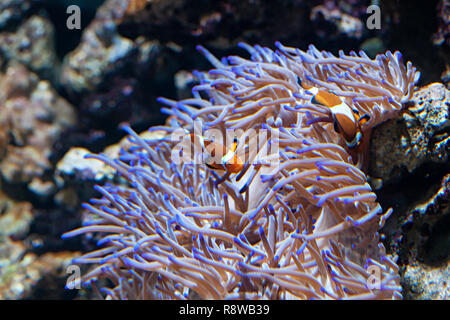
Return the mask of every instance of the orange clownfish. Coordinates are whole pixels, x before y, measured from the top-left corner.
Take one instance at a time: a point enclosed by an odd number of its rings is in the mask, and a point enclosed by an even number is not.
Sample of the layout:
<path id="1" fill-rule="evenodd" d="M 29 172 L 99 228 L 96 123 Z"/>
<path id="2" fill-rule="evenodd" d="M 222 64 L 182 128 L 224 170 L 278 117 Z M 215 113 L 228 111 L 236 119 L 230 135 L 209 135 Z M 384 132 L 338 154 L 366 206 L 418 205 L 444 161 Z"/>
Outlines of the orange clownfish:
<path id="1" fill-rule="evenodd" d="M 209 168 L 215 170 L 227 171 L 227 175 L 234 173 L 239 173 L 243 169 L 244 165 L 242 160 L 238 157 L 237 152 L 238 141 L 236 137 L 228 150 L 225 146 L 202 136 L 196 135 L 192 133 L 189 133 L 190 138 L 192 143 L 199 142 L 202 149 L 207 153 L 205 161 L 205 165 Z"/>
<path id="2" fill-rule="evenodd" d="M 353 109 L 336 95 L 328 91 L 322 90 L 316 87 L 308 86 L 300 82 L 300 85 L 304 88 L 306 92 L 314 95 L 310 102 L 329 108 L 330 114 L 330 118 L 321 118 L 313 120 L 309 123 L 322 122 L 322 121 L 329 122 L 333 122 L 335 131 L 341 134 L 345 138 L 347 145 L 351 148 L 356 147 L 359 145 L 362 138 L 361 125 L 367 122 L 371 118 L 367 114 L 361 117 L 360 116 L 358 110 Z"/>

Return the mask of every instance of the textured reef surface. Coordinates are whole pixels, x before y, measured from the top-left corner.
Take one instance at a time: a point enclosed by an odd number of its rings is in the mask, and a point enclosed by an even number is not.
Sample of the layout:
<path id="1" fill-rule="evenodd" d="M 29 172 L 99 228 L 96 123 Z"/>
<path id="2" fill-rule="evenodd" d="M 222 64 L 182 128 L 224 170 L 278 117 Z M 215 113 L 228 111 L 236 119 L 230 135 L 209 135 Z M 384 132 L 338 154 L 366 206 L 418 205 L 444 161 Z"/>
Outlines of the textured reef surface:
<path id="1" fill-rule="evenodd" d="M 81 30 L 69 30 L 66 25 L 68 1 L 5 0 L 0 2 L 0 299 L 224 299 L 400 299 L 449 299 L 450 208 L 449 143 L 450 126 L 449 61 L 449 0 L 435 0 L 410 5 L 405 2 L 379 1 L 381 29 L 370 30 L 367 26 L 369 0 L 258 1 L 132 0 L 78 1 L 81 11 Z M 227 162 L 213 163 L 203 157 L 177 162 L 175 151 L 210 131 L 235 133 L 237 145 L 223 143 Z M 69 282 L 68 269 L 78 267 L 82 277 Z M 251 140 L 254 132 L 268 133 L 263 140 Z"/>

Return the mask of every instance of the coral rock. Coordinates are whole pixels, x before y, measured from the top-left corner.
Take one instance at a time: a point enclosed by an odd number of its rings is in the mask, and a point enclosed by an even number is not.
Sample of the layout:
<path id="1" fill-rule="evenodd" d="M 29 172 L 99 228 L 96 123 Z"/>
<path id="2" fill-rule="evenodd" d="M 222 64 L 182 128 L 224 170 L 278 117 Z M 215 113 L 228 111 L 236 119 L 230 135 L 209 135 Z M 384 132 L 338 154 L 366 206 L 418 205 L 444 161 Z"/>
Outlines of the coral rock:
<path id="1" fill-rule="evenodd" d="M 450 113 L 449 115 L 450 91 L 445 86 L 439 83 L 435 83 L 421 89 L 415 93 L 412 99 L 414 106 L 409 108 L 410 114 L 404 114 L 402 119 L 388 121 L 375 129 L 372 136 L 370 174 L 373 177 L 385 180 L 394 180 L 400 177 L 404 168 L 411 172 L 427 161 L 443 163 L 448 160 L 449 140 Z"/>
<path id="2" fill-rule="evenodd" d="M 10 183 L 16 183 L 29 184 L 36 177 L 41 178 L 46 170 L 50 170 L 52 166 L 50 160 L 52 153 L 52 147 L 61 136 L 62 131 L 74 124 L 76 119 L 73 107 L 64 99 L 58 96 L 47 81 L 39 81 L 35 74 L 28 71 L 22 66 L 17 65 L 9 67 L 5 74 L 0 74 L 0 126 L 1 130 L 0 137 L 0 172 L 5 180 Z M 39 184 L 35 179 L 34 186 Z"/>
<path id="3" fill-rule="evenodd" d="M 450 300 L 450 294 L 449 280 L 450 276 L 450 264 L 448 264 L 442 267 L 434 268 L 425 265 L 415 264 L 409 265 L 406 269 L 403 281 L 403 285 L 407 288 L 408 294 L 404 297 L 408 299 L 431 300 Z"/>
<path id="4" fill-rule="evenodd" d="M 95 19 L 84 31 L 80 45 L 66 57 L 62 67 L 61 82 L 69 92 L 76 92 L 89 91 L 94 89 L 105 81 L 107 77 L 118 73 L 129 61 L 147 62 L 153 56 L 158 47 L 157 42 L 147 42 L 140 39 L 132 40 L 122 36 L 117 31 L 117 27 L 116 20 L 123 15 L 126 9 L 126 1 L 107 1 L 98 11 Z"/>
<path id="5" fill-rule="evenodd" d="M 32 0 L 2 0 L 0 3 L 0 30 L 7 26 L 11 23 L 19 20 L 32 6 Z"/>
<path id="6" fill-rule="evenodd" d="M 438 15 L 438 24 L 439 22 L 438 30 L 433 37 L 433 41 L 435 45 L 441 45 L 445 44 L 446 46 L 450 46 L 450 1 L 446 0 L 440 0 L 437 7 Z"/>
<path id="7" fill-rule="evenodd" d="M 5 57 L 7 61 L 17 61 L 25 65 L 35 72 L 44 77 L 49 79 L 53 77 L 52 73 L 55 68 L 55 61 L 57 61 L 54 45 L 54 29 L 52 24 L 45 18 L 38 16 L 33 16 L 27 20 L 19 27 L 15 33 L 5 32 L 0 34 L 0 53 Z"/>
<path id="8" fill-rule="evenodd" d="M 0 192 L 0 237 L 5 237 L 22 238 L 28 233 L 30 226 L 33 214 L 32 213 L 32 207 L 30 203 L 26 202 L 16 202 Z M 4 239 L 0 241 L 5 241 Z"/>
<path id="9" fill-rule="evenodd" d="M 99 181 L 112 176 L 113 172 L 111 169 L 98 160 L 84 158 L 90 153 L 87 149 L 81 148 L 72 148 L 67 152 L 61 160 L 57 163 L 56 170 L 56 175 L 75 176 L 79 180 L 94 180 Z"/>
<path id="10" fill-rule="evenodd" d="M 0 269 L 0 299 L 24 299 L 36 297 L 43 298 L 42 294 L 34 296 L 34 291 L 41 289 L 35 287 L 44 287 L 44 288 L 59 278 L 60 285 L 56 288 L 53 288 L 53 298 L 59 295 L 55 292 L 57 289 L 64 290 L 64 283 L 67 276 L 66 269 L 71 263 L 71 261 L 75 254 L 71 252 L 47 253 L 41 256 L 37 256 L 32 253 L 25 254 L 20 244 L 14 243 L 9 246 L 13 251 L 8 253 L 10 258 L 7 265 Z"/>

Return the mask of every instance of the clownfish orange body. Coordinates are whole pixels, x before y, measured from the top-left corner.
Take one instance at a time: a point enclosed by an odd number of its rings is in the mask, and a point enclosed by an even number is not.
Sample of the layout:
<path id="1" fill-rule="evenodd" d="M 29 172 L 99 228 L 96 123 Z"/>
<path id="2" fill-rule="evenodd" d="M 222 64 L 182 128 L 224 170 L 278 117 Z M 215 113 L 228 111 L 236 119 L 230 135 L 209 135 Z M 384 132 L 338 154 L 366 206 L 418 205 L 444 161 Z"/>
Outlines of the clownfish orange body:
<path id="1" fill-rule="evenodd" d="M 238 142 L 236 138 L 234 140 L 232 144 L 229 149 L 225 146 L 219 143 L 213 141 L 202 136 L 197 135 L 190 133 L 189 134 L 192 143 L 199 142 L 202 150 L 206 151 L 207 156 L 205 162 L 206 166 L 211 169 L 225 171 L 229 174 L 234 173 L 239 173 L 243 169 L 244 165 L 242 160 L 238 157 L 237 152 L 237 148 Z"/>
<path id="2" fill-rule="evenodd" d="M 324 106 L 328 108 L 331 116 L 330 119 L 321 119 L 312 122 L 326 121 L 333 122 L 334 126 L 336 132 L 342 134 L 346 141 L 348 146 L 352 148 L 358 146 L 362 137 L 361 129 L 361 125 L 369 120 L 369 116 L 367 115 L 360 117 L 357 110 L 353 109 L 336 95 L 330 92 L 318 88 L 305 85 L 301 82 L 301 86 L 305 89 L 305 91 L 314 96 L 311 100 L 312 103 Z"/>

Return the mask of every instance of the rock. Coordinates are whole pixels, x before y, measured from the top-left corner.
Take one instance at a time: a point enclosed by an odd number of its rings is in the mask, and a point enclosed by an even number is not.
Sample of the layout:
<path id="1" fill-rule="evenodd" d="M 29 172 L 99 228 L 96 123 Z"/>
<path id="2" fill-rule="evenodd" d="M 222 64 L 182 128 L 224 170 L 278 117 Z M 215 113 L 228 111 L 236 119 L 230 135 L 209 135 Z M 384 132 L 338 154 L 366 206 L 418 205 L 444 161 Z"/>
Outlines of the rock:
<path id="1" fill-rule="evenodd" d="M 18 282 L 14 282 L 16 271 L 15 265 L 23 259 L 27 248 L 19 239 L 24 238 L 28 233 L 32 219 L 32 208 L 30 203 L 26 202 L 16 202 L 0 192 L 0 299 L 11 298 L 18 296 L 23 292 L 23 285 Z"/>
<path id="2" fill-rule="evenodd" d="M 450 236 L 449 229 L 446 227 L 450 220 L 450 174 L 448 174 L 442 179 L 440 188 L 431 196 L 417 203 L 412 202 L 413 206 L 407 210 L 406 215 L 399 215 L 398 220 L 401 228 L 402 238 L 401 245 L 408 247 L 408 260 L 419 260 L 430 265 L 442 264 L 442 261 L 447 261 L 450 254 L 450 244 L 448 240 Z"/>
<path id="3" fill-rule="evenodd" d="M 56 93 L 47 81 L 41 80 L 34 74 L 21 65 L 15 65 L 8 68 L 5 74 L 0 74 L 0 173 L 7 183 L 27 185 L 32 183 L 31 190 L 39 193 L 48 194 L 52 187 L 44 177 L 44 173 L 52 170 L 51 158 L 53 145 L 60 139 L 63 131 L 75 124 L 76 117 L 73 107 Z"/>
<path id="4" fill-rule="evenodd" d="M 54 197 L 55 203 L 65 208 L 70 208 L 74 210 L 78 210 L 81 203 L 87 201 L 91 198 L 96 196 L 94 185 L 102 185 L 109 182 L 126 183 L 123 178 L 120 178 L 115 170 L 101 161 L 94 159 L 87 159 L 86 156 L 93 153 L 84 148 L 74 147 L 68 151 L 56 165 L 55 178 L 58 190 Z M 118 143 L 107 147 L 101 153 L 112 159 L 118 158 L 121 147 L 126 149 L 131 146 L 126 136 Z M 164 136 L 164 131 L 145 131 L 139 135 L 144 139 L 158 139 Z"/>
<path id="5" fill-rule="evenodd" d="M 191 91 L 194 85 L 198 83 L 198 80 L 194 77 L 192 73 L 184 70 L 181 70 L 176 73 L 174 78 L 175 84 L 175 86 L 177 90 L 177 99 L 181 100 L 184 99 L 190 98 L 192 95 L 192 91 Z"/>
<path id="6" fill-rule="evenodd" d="M 321 5 L 313 8 L 311 12 L 311 21 L 317 26 L 317 30 L 324 29 L 320 31 L 322 31 L 322 35 L 329 38 L 331 31 L 337 35 L 341 35 L 352 38 L 361 38 L 366 29 L 363 23 L 359 17 L 356 17 L 341 11 L 339 8 L 329 8 L 325 5 Z"/>
<path id="7" fill-rule="evenodd" d="M 408 108 L 411 114 L 405 113 L 401 118 L 389 121 L 374 129 L 371 139 L 369 173 L 372 178 L 393 182 L 399 179 L 405 171 L 412 172 L 426 162 L 445 163 L 448 159 L 450 140 L 450 115 L 449 111 L 450 99 L 450 92 L 443 84 L 435 83 L 420 89 L 414 95 L 412 101 L 412 107 Z"/>
<path id="8" fill-rule="evenodd" d="M 10 24 L 17 21 L 21 19 L 26 12 L 32 7 L 32 0 L 2 0 L 0 3 L 0 31 Z"/>
<path id="9" fill-rule="evenodd" d="M 407 299 L 449 299 L 448 281 L 450 277 L 448 260 L 450 247 L 448 226 L 450 222 L 450 177 L 448 170 L 450 131 L 450 116 L 449 112 L 450 98 L 449 90 L 442 83 L 433 83 L 416 91 L 406 113 L 397 119 L 385 123 L 374 129 L 371 140 L 369 173 L 371 177 L 373 187 L 378 190 L 378 197 L 384 207 L 394 207 L 394 212 L 383 229 L 387 246 L 398 258 L 398 262 L 401 268 L 401 281 L 403 288 L 403 296 Z"/>
<path id="10" fill-rule="evenodd" d="M 443 45 L 450 46 L 450 0 L 440 0 L 437 6 L 437 12 L 438 28 L 437 32 L 433 36 L 433 43 L 436 45 Z"/>
<path id="11" fill-rule="evenodd" d="M 49 198 L 54 195 L 54 194 L 56 190 L 56 186 L 54 182 L 52 181 L 44 181 L 42 180 L 38 177 L 34 177 L 31 181 L 28 186 L 28 189 L 33 193 L 37 195 L 42 199 Z"/>
<path id="12" fill-rule="evenodd" d="M 31 70 L 37 73 L 45 79 L 53 79 L 57 61 L 54 44 L 54 28 L 50 21 L 45 18 L 38 16 L 33 16 L 27 20 L 14 32 L 6 32 L 0 33 L 0 54 L 4 56 L 7 62 L 19 62 L 25 65 Z"/>
<path id="13" fill-rule="evenodd" d="M 159 110 L 160 106 L 156 102 L 156 97 L 164 93 L 157 93 L 159 86 L 167 87 L 166 83 L 172 80 L 165 70 L 158 69 L 161 46 L 158 40 L 148 38 L 146 34 L 131 38 L 118 33 L 118 22 L 124 15 L 130 0 L 107 0 L 98 9 L 95 17 L 92 21 L 83 31 L 81 41 L 75 49 L 65 56 L 60 73 L 60 83 L 71 101 L 78 106 L 79 114 L 79 125 L 70 136 L 70 144 L 80 146 L 97 152 L 118 139 L 123 134 L 117 129 L 121 121 L 125 121 L 142 129 L 162 121 L 163 117 Z M 172 62 L 164 65 L 165 69 L 173 70 Z M 159 77 L 164 77 L 161 82 Z"/>
<path id="14" fill-rule="evenodd" d="M 395 211 L 382 231 L 386 237 L 386 242 L 391 251 L 398 257 L 401 273 L 401 281 L 403 288 L 403 294 L 406 299 L 449 299 L 450 291 L 448 285 L 449 275 L 450 235 L 448 226 L 450 222 L 450 173 L 442 178 L 440 185 L 437 189 L 432 185 L 422 185 L 419 195 L 413 190 L 414 199 L 410 196 L 407 204 Z M 402 203 L 401 199 L 393 201 Z M 392 195 L 397 199 L 399 197 Z"/>
<path id="15" fill-rule="evenodd" d="M 102 23 L 98 22 L 90 26 L 83 35 L 82 44 L 73 52 L 67 57 L 63 65 L 61 80 L 62 84 L 66 86 L 69 91 L 80 92 L 84 90 L 93 90 L 103 81 L 105 77 L 115 72 L 120 68 L 119 64 L 132 54 L 133 46 L 132 41 L 116 34 L 113 22 Z"/>
<path id="16" fill-rule="evenodd" d="M 32 212 L 32 207 L 30 203 L 26 202 L 17 202 L 8 197 L 1 192 L 0 193 L 0 238 L 9 238 L 11 237 L 17 239 L 24 238 L 28 232 L 31 224 L 33 215 Z"/>
<path id="17" fill-rule="evenodd" d="M 450 263 L 448 263 L 442 267 L 434 268 L 415 263 L 406 267 L 404 274 L 402 283 L 407 292 L 404 299 L 431 300 L 450 300 L 450 288 L 449 284 L 450 276 Z"/>
<path id="18" fill-rule="evenodd" d="M 54 200 L 58 206 L 75 210 L 79 210 L 81 203 L 96 195 L 94 187 L 95 184 L 102 184 L 108 181 L 113 181 L 116 176 L 114 170 L 107 166 L 102 162 L 98 160 L 84 158 L 92 152 L 86 149 L 77 147 L 73 147 L 68 151 L 56 165 L 55 176 L 55 180 L 57 181 L 58 191 L 55 195 Z"/>
<path id="19" fill-rule="evenodd" d="M 74 147 L 67 152 L 57 164 L 55 174 L 60 177 L 59 181 L 69 180 L 74 181 L 90 181 L 98 183 L 108 181 L 112 181 L 116 176 L 116 170 L 107 165 L 103 162 L 99 160 L 86 158 L 87 155 L 92 154 L 89 150 L 82 148 L 78 148 Z M 125 137 L 118 143 L 105 148 L 102 153 L 111 159 L 118 158 L 119 154 L 121 148 L 128 148 L 132 145 L 128 141 L 128 137 Z M 144 139 L 158 139 L 164 136 L 164 131 L 145 131 L 139 135 Z M 60 186 L 65 185 L 61 181 Z"/>
<path id="20" fill-rule="evenodd" d="M 85 157 L 91 153 L 87 149 L 81 148 L 71 148 L 56 165 L 56 175 L 63 176 L 71 176 L 78 180 L 88 180 L 101 181 L 107 179 L 112 179 L 114 175 L 114 170 L 107 166 L 101 161 L 94 159 L 86 159 Z"/>
<path id="21" fill-rule="evenodd" d="M 0 299 L 13 299 L 21 297 L 24 291 L 24 285 L 15 279 L 24 277 L 18 273 L 18 267 L 22 259 L 26 265 L 30 262 L 30 257 L 24 258 L 26 249 L 22 243 L 18 241 L 16 243 L 7 237 L 0 237 Z"/>
<path id="22" fill-rule="evenodd" d="M 22 253 L 20 245 L 13 244 L 9 247 L 14 247 L 15 251 L 9 252 L 8 264 L 0 268 L 0 299 L 32 299 L 61 298 L 70 294 L 64 287 L 67 278 L 69 274 L 66 271 L 68 266 L 71 265 L 71 260 L 78 255 L 74 252 L 68 252 L 48 253 L 38 256 L 32 253 L 27 253 L 19 258 Z M 76 291 L 71 294 L 76 296 Z M 0 262 L 2 257 L 0 252 Z M 55 283 L 60 283 L 56 286 L 55 287 Z M 46 292 L 43 295 L 42 291 Z"/>
<path id="23" fill-rule="evenodd" d="M 442 83 L 446 86 L 447 89 L 450 89 L 450 66 L 447 66 L 445 71 L 441 74 L 441 79 Z"/>
<path id="24" fill-rule="evenodd" d="M 94 90 L 109 78 L 119 73 L 128 63 L 143 64 L 148 63 L 158 50 L 158 43 L 155 41 L 146 41 L 141 38 L 134 41 L 118 34 L 116 20 L 123 15 L 126 9 L 127 1 L 111 0 L 106 2 L 103 6 L 99 8 L 96 17 L 88 27 L 84 30 L 80 45 L 64 59 L 61 74 L 61 82 L 66 88 L 68 92 L 75 93 Z"/>

